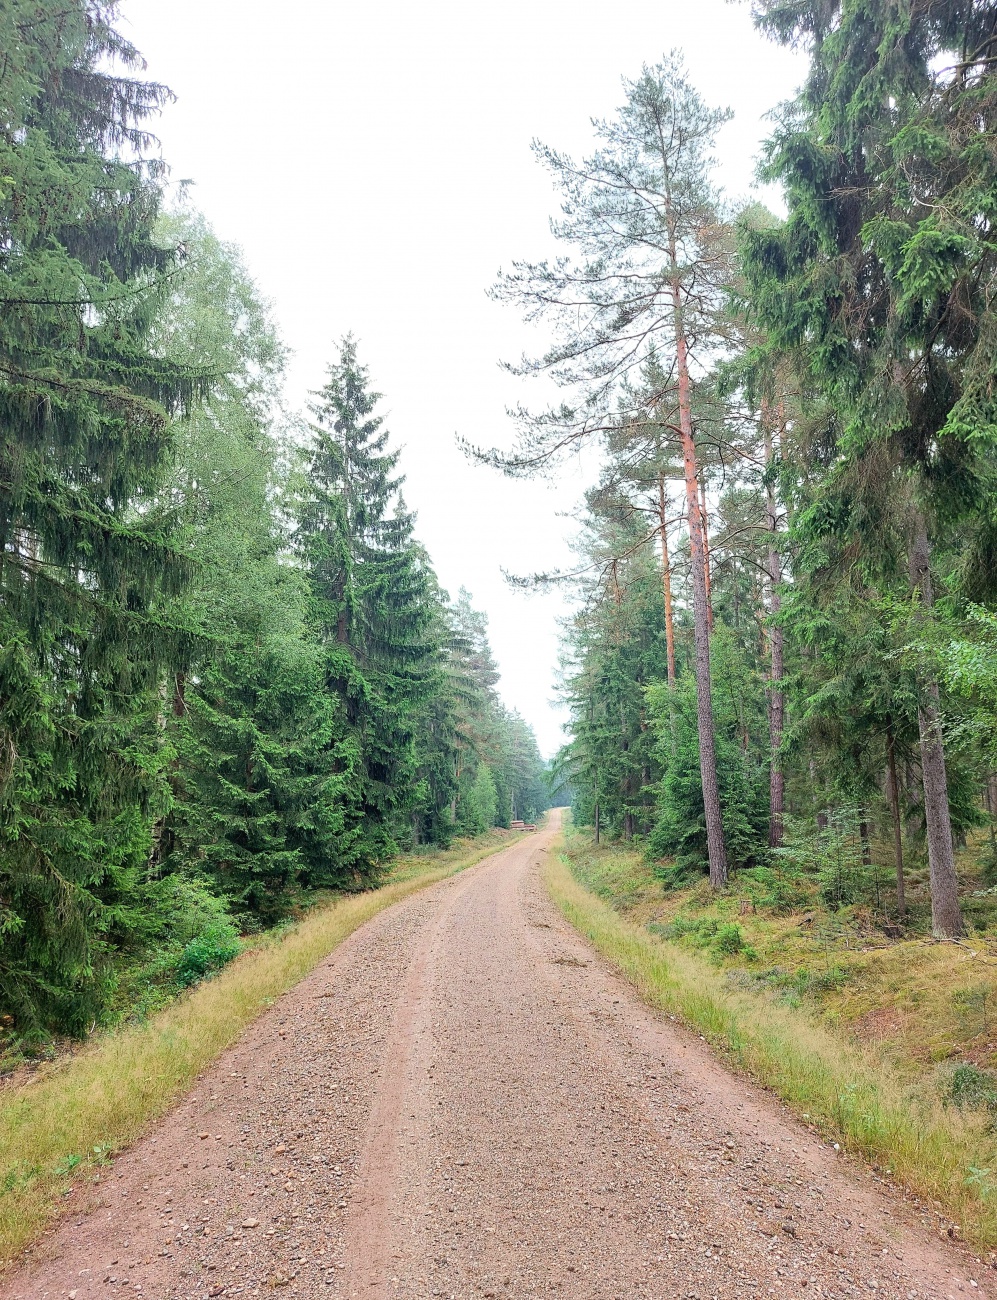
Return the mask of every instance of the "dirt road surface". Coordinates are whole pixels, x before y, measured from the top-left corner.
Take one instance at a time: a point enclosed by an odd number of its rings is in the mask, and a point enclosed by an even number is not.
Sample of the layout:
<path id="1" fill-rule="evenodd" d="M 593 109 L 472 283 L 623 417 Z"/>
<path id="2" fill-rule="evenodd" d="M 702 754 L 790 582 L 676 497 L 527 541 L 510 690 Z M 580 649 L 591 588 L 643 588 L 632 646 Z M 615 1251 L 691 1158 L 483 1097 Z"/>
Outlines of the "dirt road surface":
<path id="1" fill-rule="evenodd" d="M 938 1224 L 809 1133 L 766 1094 L 724 1071 L 702 1042 L 649 1011 L 560 918 L 544 892 L 538 871 L 557 828 L 555 823 L 465 872 L 388 910 L 355 934 L 226 1053 L 178 1109 L 104 1174 L 92 1204 L 69 1214 L 0 1286 L 0 1300 L 43 1297 L 327 1297 L 332 1300 L 562 1296 L 582 1300 L 843 1296 L 925 1297 L 997 1296 L 993 1270 L 939 1237 Z"/>

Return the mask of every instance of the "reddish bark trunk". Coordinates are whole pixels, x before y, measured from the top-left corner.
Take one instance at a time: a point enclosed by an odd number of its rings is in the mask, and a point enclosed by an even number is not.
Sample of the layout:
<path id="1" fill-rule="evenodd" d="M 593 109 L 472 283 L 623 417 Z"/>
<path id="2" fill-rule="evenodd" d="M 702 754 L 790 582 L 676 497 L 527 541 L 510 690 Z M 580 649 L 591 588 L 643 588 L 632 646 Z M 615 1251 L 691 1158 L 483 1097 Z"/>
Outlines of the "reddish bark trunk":
<path id="1" fill-rule="evenodd" d="M 728 878 L 728 867 L 723 832 L 716 764 L 709 640 L 710 620 L 703 524 L 699 496 L 698 469 L 691 414 L 691 390 L 687 345 L 682 312 L 681 286 L 676 274 L 671 283 L 677 360 L 680 427 L 689 525 L 693 594 L 695 666 L 700 764 L 708 847 L 710 882 L 715 889 L 725 888 Z M 673 268 L 678 265 L 674 245 L 671 250 Z"/>
<path id="2" fill-rule="evenodd" d="M 700 480 L 699 487 L 700 508 L 702 535 L 707 619 L 708 629 L 712 633 L 714 626 L 714 617 L 712 603 L 712 595 L 708 519 L 706 507 L 705 484 Z"/>
<path id="3" fill-rule="evenodd" d="M 780 752 L 785 718 L 785 697 L 780 685 L 784 669 L 783 629 L 772 621 L 769 631 L 770 655 L 769 712 L 770 752 L 770 816 L 769 839 L 770 848 L 779 846 L 783 839 L 784 797 L 784 774 Z M 770 536 L 768 552 L 769 614 L 773 621 L 780 611 L 781 558 L 775 544 L 777 517 L 774 484 L 769 480 L 766 491 L 767 528 Z M 771 466 L 773 455 L 772 431 L 767 403 L 762 408 L 766 466 Z"/>
<path id="4" fill-rule="evenodd" d="M 670 567 L 667 537 L 667 501 L 665 491 L 663 474 L 659 474 L 659 525 L 662 565 L 667 667 L 667 676 L 669 688 L 674 690 L 676 679 L 674 628 Z"/>

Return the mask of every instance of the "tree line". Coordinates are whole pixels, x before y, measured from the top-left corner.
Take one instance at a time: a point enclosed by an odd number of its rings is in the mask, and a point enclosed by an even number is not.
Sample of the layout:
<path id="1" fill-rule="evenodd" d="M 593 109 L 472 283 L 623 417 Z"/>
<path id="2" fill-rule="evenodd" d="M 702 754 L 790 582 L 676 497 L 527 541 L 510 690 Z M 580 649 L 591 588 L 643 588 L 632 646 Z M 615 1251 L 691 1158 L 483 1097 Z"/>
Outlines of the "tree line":
<path id="1" fill-rule="evenodd" d="M 759 173 L 783 192 L 785 216 L 726 199 L 717 181 L 715 141 L 729 115 L 704 103 L 677 52 L 628 83 L 620 112 L 596 124 L 594 149 L 581 161 L 538 144 L 562 203 L 552 231 L 564 251 L 556 260 L 516 263 L 494 290 L 546 330 L 547 347 L 512 369 L 551 377 L 565 392 L 559 406 L 518 412 L 519 436 L 513 452 L 477 450 L 478 457 L 513 474 L 545 473 L 582 442 L 602 448 L 601 480 L 586 495 L 574 572 L 532 575 L 531 583 L 568 583 L 579 599 L 566 636 L 563 688 L 574 719 L 560 766 L 575 786 L 576 815 L 596 833 L 640 839 L 673 882 L 707 870 L 714 889 L 724 889 L 736 869 L 849 861 L 826 882 L 830 898 L 854 904 L 874 889 L 876 907 L 896 925 L 908 922 L 907 874 L 925 862 L 933 933 L 944 938 L 963 932 L 955 853 L 973 835 L 997 880 L 997 858 L 980 831 L 997 812 L 997 484 L 995 387 L 997 8 L 992 3 L 760 0 L 755 21 L 767 37 L 808 51 L 809 71 L 798 97 L 778 109 Z M 887 844 L 895 879 L 888 891 L 873 857 Z"/>
<path id="2" fill-rule="evenodd" d="M 115 1012 L 143 984 L 188 983 L 235 951 L 237 935 L 277 923 L 313 891 L 372 885 L 399 848 L 436 844 L 538 814 L 546 804 L 545 771 L 530 727 L 500 702 L 485 620 L 463 590 L 455 601 L 441 589 L 402 496 L 403 477 L 354 339 L 344 339 L 306 419 L 284 409 L 285 347 L 235 248 L 221 242 L 197 213 L 164 207 L 165 175 L 148 123 L 171 96 L 143 77 L 141 57 L 115 27 L 115 6 L 96 0 L 13 0 L 0 14 L 0 429 L 0 1016 L 8 1034 L 83 1033 Z"/>

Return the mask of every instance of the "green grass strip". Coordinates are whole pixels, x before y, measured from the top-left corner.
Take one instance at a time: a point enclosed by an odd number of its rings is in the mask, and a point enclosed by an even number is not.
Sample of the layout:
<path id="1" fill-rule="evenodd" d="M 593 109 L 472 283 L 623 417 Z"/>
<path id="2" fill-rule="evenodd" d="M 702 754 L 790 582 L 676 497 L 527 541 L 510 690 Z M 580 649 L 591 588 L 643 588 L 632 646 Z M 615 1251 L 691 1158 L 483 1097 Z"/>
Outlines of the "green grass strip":
<path id="1" fill-rule="evenodd" d="M 698 955 L 668 944 L 622 917 L 573 877 L 568 856 L 551 852 L 545 868 L 545 880 L 552 899 L 571 924 L 624 975 L 647 1004 L 675 1016 L 704 1037 L 731 1062 L 804 1115 L 828 1139 L 888 1170 L 895 1179 L 951 1216 L 967 1240 L 981 1248 L 997 1247 L 997 1143 L 988 1119 L 940 1105 L 937 1100 L 920 1094 L 891 1073 L 888 1063 L 813 1021 L 805 1012 L 778 1004 L 769 997 L 730 988 L 722 973 Z"/>

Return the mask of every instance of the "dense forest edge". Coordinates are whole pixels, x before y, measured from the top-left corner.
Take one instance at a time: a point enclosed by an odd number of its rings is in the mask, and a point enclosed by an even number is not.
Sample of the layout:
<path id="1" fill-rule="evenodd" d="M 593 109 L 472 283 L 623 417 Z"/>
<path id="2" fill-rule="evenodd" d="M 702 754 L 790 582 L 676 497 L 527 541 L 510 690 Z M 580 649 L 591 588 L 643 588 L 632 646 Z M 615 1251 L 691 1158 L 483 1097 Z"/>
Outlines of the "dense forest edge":
<path id="1" fill-rule="evenodd" d="M 446 849 L 430 849 L 398 856 L 378 887 L 327 898 L 295 923 L 272 928 L 244 946 L 237 960 L 157 1010 L 98 1034 L 49 1061 L 32 1059 L 0 1086 L 0 1187 L 0 1270 L 7 1266 L 63 1212 L 82 1213 L 99 1192 L 115 1155 L 137 1139 L 193 1086 L 195 1081 L 248 1026 L 323 961 L 350 934 L 386 908 L 510 846 L 526 832 L 494 829 L 469 840 L 457 841 Z"/>
<path id="2" fill-rule="evenodd" d="M 895 980 L 888 1022 L 867 1029 L 900 1044 L 909 1030 L 925 1058 L 950 1062 L 947 1102 L 987 1117 L 997 1113 L 997 1042 L 990 1026 L 997 917 L 997 340 L 993 291 L 997 269 L 997 80 L 993 5 L 758 2 L 754 15 L 765 36 L 806 52 L 810 68 L 797 98 L 775 110 L 759 178 L 781 191 L 783 214 L 723 194 L 714 149 L 730 114 L 703 101 L 677 51 L 626 82 L 619 112 L 593 123 L 593 150 L 582 159 L 536 144 L 561 205 L 552 226 L 558 257 L 512 263 L 493 292 L 541 329 L 542 347 L 509 368 L 560 387 L 563 399 L 548 407 L 520 406 L 513 449 L 468 446 L 469 455 L 514 477 L 548 474 L 584 446 L 599 456 L 600 474 L 579 512 L 575 567 L 519 576 L 523 588 L 567 591 L 575 601 L 565 627 L 561 690 L 573 721 L 555 768 L 572 787 L 574 822 L 598 851 L 608 846 L 644 857 L 617 881 L 625 899 L 632 874 L 668 944 L 735 958 L 746 981 L 764 973 L 788 998 L 859 985 L 855 949 L 915 963 L 926 985 L 943 966 L 950 974 L 931 992 Z M 991 1189 L 991 1166 L 968 1163 L 959 1176 Z"/>
<path id="3" fill-rule="evenodd" d="M 318 898 L 377 886 L 399 851 L 436 847 L 538 814 L 548 805 L 546 772 L 530 727 L 500 701 L 485 619 L 463 590 L 454 601 L 441 589 L 403 498 L 403 475 L 354 339 L 344 338 L 305 416 L 288 409 L 282 392 L 287 350 L 236 249 L 219 239 L 196 210 L 166 203 L 166 169 L 149 126 L 170 92 L 142 78 L 143 60 L 116 28 L 116 6 L 93 1 L 15 0 L 0 13 L 0 223 L 0 834 L 0 1058 L 11 1064 L 60 1035 L 77 1036 L 147 1013 L 235 957 L 247 938 L 298 917 Z"/>

